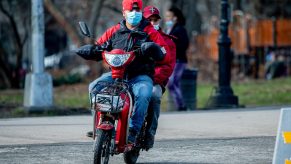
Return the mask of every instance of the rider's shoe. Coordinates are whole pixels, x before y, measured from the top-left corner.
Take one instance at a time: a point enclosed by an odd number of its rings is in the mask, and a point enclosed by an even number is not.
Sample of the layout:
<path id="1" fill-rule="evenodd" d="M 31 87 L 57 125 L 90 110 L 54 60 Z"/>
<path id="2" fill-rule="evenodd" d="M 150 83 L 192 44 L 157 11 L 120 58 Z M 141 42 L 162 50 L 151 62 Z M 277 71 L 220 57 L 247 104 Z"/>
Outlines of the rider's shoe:
<path id="1" fill-rule="evenodd" d="M 93 131 L 88 131 L 90 132 L 87 132 L 86 136 L 92 138 L 93 138 Z"/>
<path id="2" fill-rule="evenodd" d="M 152 135 L 146 135 L 144 145 L 146 151 L 147 151 L 151 148 L 153 148 L 154 142 L 155 137 Z"/>
<path id="3" fill-rule="evenodd" d="M 134 146 L 136 140 L 137 132 L 134 130 L 130 128 L 129 130 L 128 139 L 128 143 L 125 148 L 125 151 L 123 152 L 127 152 L 132 150 Z"/>
<path id="4" fill-rule="evenodd" d="M 129 143 L 125 146 L 124 153 L 131 151 L 132 149 L 133 151 L 134 145 L 134 143 Z"/>

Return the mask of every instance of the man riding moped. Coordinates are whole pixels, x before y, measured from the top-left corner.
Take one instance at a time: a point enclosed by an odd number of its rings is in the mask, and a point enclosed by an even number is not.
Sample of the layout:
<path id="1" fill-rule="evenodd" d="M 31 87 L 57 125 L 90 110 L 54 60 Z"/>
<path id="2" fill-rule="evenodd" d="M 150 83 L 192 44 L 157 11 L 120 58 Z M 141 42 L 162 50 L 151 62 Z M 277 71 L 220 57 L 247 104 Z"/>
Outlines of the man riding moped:
<path id="1" fill-rule="evenodd" d="M 132 92 L 134 96 L 134 106 L 129 125 L 128 145 L 129 149 L 135 141 L 136 137 L 140 131 L 143 124 L 149 103 L 152 94 L 153 84 L 153 80 L 155 61 L 159 61 L 163 59 L 166 53 L 167 45 L 162 37 L 147 20 L 142 17 L 142 0 L 123 0 L 122 4 L 123 8 L 123 15 L 125 19 L 116 25 L 110 28 L 96 41 L 95 45 L 87 45 L 80 47 L 77 53 L 84 58 L 90 60 L 102 60 L 101 54 L 104 50 L 109 51 L 116 49 L 121 49 L 125 51 L 134 51 L 136 56 L 132 63 L 126 68 L 125 73 L 126 78 L 131 87 Z M 113 81 L 111 74 L 110 72 L 104 74 L 89 85 L 89 92 L 93 89 L 99 81 Z"/>

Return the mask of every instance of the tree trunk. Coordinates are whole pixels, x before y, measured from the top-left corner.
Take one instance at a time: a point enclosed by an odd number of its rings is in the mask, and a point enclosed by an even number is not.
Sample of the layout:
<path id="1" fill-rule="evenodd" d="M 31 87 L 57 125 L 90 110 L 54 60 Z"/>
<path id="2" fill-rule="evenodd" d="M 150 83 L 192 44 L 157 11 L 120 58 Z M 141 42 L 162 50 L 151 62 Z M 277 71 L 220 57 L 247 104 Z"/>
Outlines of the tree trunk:
<path id="1" fill-rule="evenodd" d="M 0 67 L 1 73 L 0 75 L 4 81 L 5 87 L 10 88 L 12 83 L 12 71 L 10 71 L 10 69 L 8 65 L 7 58 L 6 60 L 5 56 L 9 56 L 8 55 L 3 48 L 1 41 L 0 44 Z"/>
<path id="2" fill-rule="evenodd" d="M 54 4 L 51 0 L 44 0 L 44 3 L 45 7 L 48 11 L 56 20 L 68 35 L 72 41 L 76 46 L 80 46 L 82 42 L 82 40 L 79 36 L 77 31 L 76 28 L 74 28 L 70 22 L 68 22 L 64 16 L 60 11 Z"/>
<path id="3" fill-rule="evenodd" d="M 1 64 L 3 68 L 3 70 L 7 76 L 6 78 L 9 78 L 10 80 L 11 87 L 15 88 L 19 88 L 20 86 L 20 76 L 19 72 L 22 67 L 22 51 L 25 40 L 25 38 L 23 42 L 21 41 L 21 37 L 17 27 L 17 23 L 16 20 L 11 13 L 7 12 L 9 11 L 5 9 L 2 3 L 4 1 L 0 2 L 0 11 L 7 17 L 12 28 L 12 29 L 14 36 L 14 42 L 16 58 L 16 66 L 15 68 L 11 68 L 10 69 L 11 65 L 7 65 L 8 62 L 3 60 L 1 57 Z M 1 48 L 3 48 L 2 46 L 1 44 Z M 11 75 L 12 73 L 12 77 Z"/>
<path id="4" fill-rule="evenodd" d="M 91 16 L 90 20 L 89 21 L 89 26 L 93 33 L 93 36 L 96 36 L 97 31 L 97 27 L 96 29 L 98 22 L 99 18 L 101 14 L 101 12 L 104 2 L 104 0 L 95 0 L 93 3 L 93 8 L 92 8 L 90 16 Z"/>

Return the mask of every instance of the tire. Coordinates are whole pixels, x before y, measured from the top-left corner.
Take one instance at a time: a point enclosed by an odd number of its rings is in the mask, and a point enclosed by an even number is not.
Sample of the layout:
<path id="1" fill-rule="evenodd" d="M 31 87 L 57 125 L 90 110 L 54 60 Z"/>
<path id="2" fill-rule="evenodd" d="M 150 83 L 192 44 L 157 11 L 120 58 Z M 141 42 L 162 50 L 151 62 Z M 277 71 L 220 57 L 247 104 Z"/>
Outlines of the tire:
<path id="1" fill-rule="evenodd" d="M 95 139 L 94 146 L 94 164 L 108 164 L 110 155 L 111 137 L 111 133 L 108 131 L 101 130 L 97 130 L 96 134 L 97 134 Z"/>
<path id="2" fill-rule="evenodd" d="M 133 148 L 131 151 L 127 152 L 126 151 L 123 155 L 125 164 L 126 163 L 127 164 L 135 164 L 137 161 L 139 156 L 140 150 L 139 148 Z"/>

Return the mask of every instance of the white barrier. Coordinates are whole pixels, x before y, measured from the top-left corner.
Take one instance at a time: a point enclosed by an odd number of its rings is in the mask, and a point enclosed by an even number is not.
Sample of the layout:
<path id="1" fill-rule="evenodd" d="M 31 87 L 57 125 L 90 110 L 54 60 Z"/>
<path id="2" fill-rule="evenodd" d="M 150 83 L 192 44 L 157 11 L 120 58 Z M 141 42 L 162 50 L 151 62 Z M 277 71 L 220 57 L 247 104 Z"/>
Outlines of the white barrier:
<path id="1" fill-rule="evenodd" d="M 281 108 L 281 113 L 279 121 L 278 131 L 277 133 L 276 142 L 273 159 L 273 164 L 291 164 L 291 108 L 283 108 L 282 110 Z"/>

